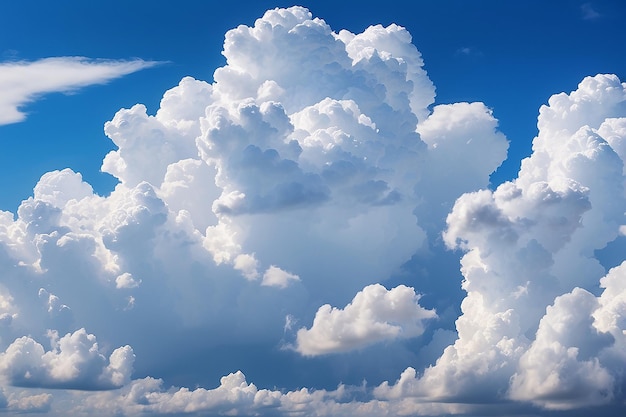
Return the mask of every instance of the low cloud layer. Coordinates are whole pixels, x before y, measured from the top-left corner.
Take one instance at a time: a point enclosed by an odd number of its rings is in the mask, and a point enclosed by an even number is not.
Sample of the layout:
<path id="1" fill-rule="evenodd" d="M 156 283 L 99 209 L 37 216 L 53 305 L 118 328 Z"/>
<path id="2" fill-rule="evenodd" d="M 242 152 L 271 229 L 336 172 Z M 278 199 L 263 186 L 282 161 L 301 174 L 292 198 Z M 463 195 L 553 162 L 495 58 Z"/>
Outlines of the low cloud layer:
<path id="1" fill-rule="evenodd" d="M 112 194 L 102 197 L 69 168 L 44 174 L 16 213 L 0 212 L 0 374 L 5 387 L 0 406 L 12 411 L 47 411 L 56 415 L 222 414 L 351 416 L 527 414 L 594 407 L 607 415 L 622 406 L 626 355 L 623 257 L 603 264 L 597 259 L 607 245 L 621 253 L 625 223 L 626 86 L 613 74 L 585 78 L 574 92 L 555 95 L 541 108 L 532 156 L 523 161 L 518 178 L 489 190 L 489 175 L 505 160 L 508 143 L 491 109 L 482 103 L 434 104 L 434 89 L 408 31 L 396 25 L 370 27 L 362 33 L 336 32 L 302 7 L 270 10 L 252 26 L 240 26 L 225 34 L 226 65 L 216 70 L 213 84 L 187 77 L 166 93 L 153 116 L 140 104 L 119 111 L 105 126 L 105 132 L 118 148 L 104 157 L 102 169 L 120 180 Z M 439 306 L 437 300 L 450 298 L 436 291 L 458 285 L 464 290 L 460 317 L 450 317 L 458 306 Z M 267 387 L 288 385 L 290 376 L 321 383 L 310 387 L 259 388 L 244 375 L 269 377 Z M 448 276 L 450 253 L 460 254 L 461 276 Z M 391 376 L 370 367 L 384 362 L 398 373 Z M 191 389 L 208 376 L 214 385 Z M 380 285 L 390 280 L 407 284 Z"/>
<path id="2" fill-rule="evenodd" d="M 0 355 L 0 373 L 8 378 L 8 383 L 15 386 L 57 388 L 88 389 L 107 389 L 118 388 L 129 382 L 134 359 L 134 355 L 131 347 L 127 346 L 115 349 L 108 359 L 100 352 L 95 336 L 87 333 L 83 328 L 75 332 L 61 337 L 54 331 L 50 331 L 48 335 L 52 350 L 46 352 L 43 346 L 31 338 L 26 336 L 17 339 L 7 347 L 6 351 Z"/>
<path id="3" fill-rule="evenodd" d="M 119 77 L 156 65 L 156 62 L 137 60 L 124 61 L 106 60 L 95 60 L 82 57 L 57 57 L 41 59 L 36 61 L 20 61 L 0 63 L 0 90 L 3 94 L 0 98 L 0 125 L 22 122 L 27 116 L 23 109 L 24 106 L 45 94 L 56 92 L 70 92 L 94 84 L 102 84 Z"/>

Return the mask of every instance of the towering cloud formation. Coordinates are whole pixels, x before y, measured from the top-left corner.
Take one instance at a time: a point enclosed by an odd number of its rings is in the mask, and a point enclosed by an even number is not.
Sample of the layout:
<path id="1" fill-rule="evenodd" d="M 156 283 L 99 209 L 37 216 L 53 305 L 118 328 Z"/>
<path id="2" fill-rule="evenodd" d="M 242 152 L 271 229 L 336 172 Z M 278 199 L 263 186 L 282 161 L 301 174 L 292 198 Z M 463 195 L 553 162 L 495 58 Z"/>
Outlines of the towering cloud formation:
<path id="1" fill-rule="evenodd" d="M 508 145 L 490 109 L 480 102 L 433 106 L 434 88 L 407 31 L 395 25 L 370 27 L 362 33 L 336 32 L 302 7 L 269 11 L 251 27 L 241 26 L 227 33 L 224 48 L 227 65 L 216 70 L 212 84 L 186 77 L 165 95 L 155 116 L 142 105 L 120 110 L 104 129 L 118 149 L 105 156 L 102 169 L 120 180 L 110 196 L 100 197 L 70 169 L 45 174 L 17 212 L 0 214 L 0 316 L 1 336 L 0 372 L 6 387 L 0 405 L 17 411 L 36 410 L 77 415 L 97 411 L 111 415 L 198 413 L 260 415 L 427 415 L 481 413 L 491 402 L 506 403 L 507 412 L 536 407 L 555 409 L 621 404 L 624 366 L 624 265 L 607 274 L 594 256 L 624 229 L 625 86 L 614 76 L 587 77 L 574 93 L 554 96 L 541 111 L 533 155 L 524 161 L 518 179 L 488 191 L 489 176 L 505 158 Z M 350 371 L 332 373 L 362 380 L 370 375 L 361 373 L 384 348 L 399 354 L 390 359 L 401 370 L 417 359 L 411 348 L 422 352 L 444 350 L 436 363 L 419 372 L 409 366 L 394 384 L 374 378 L 370 385 L 287 391 L 259 389 L 234 367 L 215 389 L 168 388 L 168 378 L 190 385 L 246 358 L 251 351 L 280 378 L 284 360 L 306 373 L 311 361 L 327 366 L 337 354 L 350 363 Z M 461 260 L 465 295 L 456 325 L 457 339 L 445 348 L 434 310 L 420 305 L 421 276 L 440 276 L 441 236 L 448 247 L 466 252 Z M 100 390 L 68 394 L 22 391 L 21 387 Z M 393 277 L 409 282 L 388 289 L 377 283 Z M 399 271 L 411 258 L 419 270 Z"/>
<path id="2" fill-rule="evenodd" d="M 610 403 L 621 396 L 624 367 L 623 296 L 620 291 L 623 264 L 603 278 L 605 272 L 594 254 L 616 238 L 624 222 L 624 175 L 619 130 L 612 128 L 624 121 L 615 117 L 625 115 L 626 87 L 614 76 L 600 75 L 584 79 L 575 92 L 553 96 L 539 112 L 539 134 L 533 143 L 533 156 L 523 161 L 518 179 L 501 185 L 493 192 L 485 190 L 460 196 L 448 218 L 444 238 L 449 247 L 460 247 L 467 251 L 461 261 L 467 295 L 462 304 L 463 315 L 457 320 L 458 339 L 419 379 L 411 369 L 393 386 L 383 384 L 377 391 L 381 397 L 414 395 L 453 399 L 481 398 L 485 401 L 508 398 L 530 401 L 546 408 L 562 409 Z M 604 289 L 600 297 L 595 294 L 599 282 Z"/>

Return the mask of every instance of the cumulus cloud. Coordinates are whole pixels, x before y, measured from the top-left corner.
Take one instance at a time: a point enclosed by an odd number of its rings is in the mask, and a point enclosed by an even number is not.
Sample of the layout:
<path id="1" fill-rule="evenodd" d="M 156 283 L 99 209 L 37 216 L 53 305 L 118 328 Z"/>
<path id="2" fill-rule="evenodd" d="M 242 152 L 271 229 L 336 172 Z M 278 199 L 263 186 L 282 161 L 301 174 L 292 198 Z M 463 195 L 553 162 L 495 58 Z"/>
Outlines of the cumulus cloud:
<path id="1" fill-rule="evenodd" d="M 366 415 L 385 415 L 376 412 L 386 413 L 388 408 L 375 402 L 368 404 L 355 404 L 347 401 L 356 389 L 340 385 L 334 390 L 311 390 L 304 388 L 294 391 L 282 392 L 277 390 L 259 389 L 253 384 L 248 382 L 241 370 L 221 377 L 219 386 L 212 389 L 197 388 L 192 390 L 178 387 L 165 389 L 162 380 L 148 377 L 134 381 L 120 390 L 86 395 L 82 406 L 71 410 L 80 415 L 96 412 L 108 415 L 143 415 L 147 413 L 153 415 L 204 415 L 208 413 L 215 415 L 309 415 L 313 413 L 324 416 L 348 416 L 356 413 Z"/>
<path id="2" fill-rule="evenodd" d="M 12 394 L 8 399 L 7 409 L 14 412 L 21 413 L 44 413 L 50 411 L 53 398 L 52 394 L 46 393 L 29 395 L 23 394 Z"/>
<path id="3" fill-rule="evenodd" d="M 530 402 L 549 409 L 568 409 L 587 406 L 612 404 L 623 383 L 623 355 L 615 353 L 623 347 L 623 315 L 617 282 L 623 267 L 615 268 L 603 279 L 604 269 L 594 255 L 617 237 L 624 220 L 625 196 L 620 130 L 612 128 L 625 116 L 626 86 L 613 74 L 584 78 L 576 91 L 554 95 L 540 110 L 539 133 L 533 143 L 533 154 L 523 162 L 518 178 L 501 185 L 494 191 L 485 190 L 461 195 L 447 219 L 448 226 L 443 236 L 448 246 L 463 248 L 466 252 L 461 261 L 467 295 L 462 304 L 462 314 L 456 322 L 458 338 L 422 376 L 407 370 L 394 385 L 382 384 L 375 392 L 381 398 L 416 396 L 487 402 L 507 398 Z M 605 289 L 599 297 L 593 294 L 599 283 Z"/>
<path id="4" fill-rule="evenodd" d="M 118 288 L 134 288 L 139 286 L 141 281 L 138 281 L 133 278 L 132 274 L 125 272 L 117 277 L 115 280 L 117 289 Z"/>
<path id="5" fill-rule="evenodd" d="M 559 409 L 621 405 L 625 358 L 623 265 L 607 273 L 595 255 L 609 244 L 621 248 L 620 232 L 625 226 L 626 87 L 615 75 L 586 77 L 574 92 L 555 95 L 541 108 L 532 156 L 523 161 L 518 178 L 489 190 L 489 176 L 505 158 L 508 144 L 491 109 L 481 103 L 434 105 L 434 89 L 408 31 L 396 25 L 370 27 L 362 33 L 336 32 L 303 7 L 269 10 L 251 26 L 240 26 L 226 33 L 223 67 L 216 69 L 213 84 L 187 77 L 166 93 L 153 116 L 140 104 L 119 111 L 104 129 L 117 148 L 104 157 L 102 168 L 120 181 L 110 196 L 98 196 L 79 174 L 68 168 L 44 174 L 16 213 L 0 212 L 0 325 L 2 329 L 0 371 L 11 392 L 2 395 L 4 406 L 77 415 L 105 409 L 111 415 L 192 413 L 338 416 L 375 415 L 510 414 L 540 408 Z M 339 387 L 332 391 L 311 388 L 259 389 L 239 372 L 227 375 L 216 389 L 171 387 L 171 379 L 201 381 L 236 370 L 243 359 L 258 377 L 260 366 L 272 367 L 272 378 L 298 377 L 328 385 L 317 376 L 332 368 L 331 376 L 361 382 L 377 348 L 391 352 L 396 381 Z M 460 252 L 465 297 L 455 325 L 428 332 L 426 323 L 437 316 L 423 278 L 447 283 L 450 259 L 441 255 L 444 245 Z M 45 392 L 19 391 L 13 386 L 114 391 L 55 393 L 54 404 Z M 313 323 L 297 331 L 293 351 L 277 349 L 296 323 Z M 388 290 L 378 282 L 392 279 L 395 286 Z M 51 346 L 48 350 L 38 341 L 47 334 Z M 74 66 L 95 64 L 78 60 Z"/>
<path id="6" fill-rule="evenodd" d="M 343 309 L 334 308 L 327 304 L 318 309 L 311 329 L 301 328 L 297 333 L 296 350 L 304 355 L 310 356 L 354 350 L 381 341 L 400 338 L 409 338 L 421 335 L 424 331 L 424 322 L 429 319 L 436 318 L 436 313 L 432 310 L 427 310 L 420 306 L 418 302 L 420 297 L 413 289 L 402 285 L 388 290 L 379 283 L 365 287 L 362 291 L 358 292 L 352 301 Z"/>
<path id="7" fill-rule="evenodd" d="M 298 281 L 301 279 L 296 275 L 292 274 L 277 267 L 272 265 L 265 272 L 263 276 L 262 285 L 269 286 L 274 286 L 283 288 L 289 285 L 290 281 Z"/>
<path id="8" fill-rule="evenodd" d="M 69 333 L 59 338 L 57 332 L 49 332 L 49 338 L 52 349 L 48 351 L 39 343 L 27 336 L 16 339 L 0 356 L 0 374 L 12 385 L 27 387 L 64 388 L 75 389 L 110 389 L 122 386 L 130 380 L 134 355 L 131 346 L 124 346 L 113 351 L 108 360 L 100 350 L 94 335 L 87 333 L 83 328 L 73 333 Z"/>
<path id="9" fill-rule="evenodd" d="M 139 60 L 120 61 L 112 60 L 95 60 L 82 57 L 57 57 L 41 59 L 36 61 L 21 61 L 0 63 L 0 88 L 3 92 L 0 102 L 0 125 L 23 121 L 27 117 L 21 108 L 42 95 L 55 92 L 70 92 L 92 84 L 102 84 L 119 77 L 156 65 L 156 62 Z"/>
<path id="10" fill-rule="evenodd" d="M 510 397 L 519 400 L 531 400 L 549 408 L 564 409 L 607 403 L 613 398 L 615 381 L 610 371 L 604 368 L 598 359 L 597 354 L 600 349 L 614 341 L 608 334 L 599 333 L 592 325 L 593 319 L 591 313 L 597 309 L 597 299 L 591 293 L 576 287 L 571 293 L 557 297 L 554 304 L 548 307 L 546 315 L 540 321 L 535 340 L 519 360 L 519 371 L 512 377 Z"/>
<path id="11" fill-rule="evenodd" d="M 427 144 L 429 157 L 424 162 L 428 167 L 428 175 L 419 184 L 420 191 L 429 196 L 417 206 L 418 216 L 424 224 L 434 228 L 437 234 L 444 226 L 439 214 L 443 208 L 451 208 L 457 198 L 468 190 L 480 189 L 487 186 L 490 173 L 494 171 L 507 156 L 508 142 L 503 134 L 497 130 L 498 122 L 493 115 L 491 110 L 482 103 L 455 103 L 435 106 L 431 115 L 416 127 L 421 139 Z"/>

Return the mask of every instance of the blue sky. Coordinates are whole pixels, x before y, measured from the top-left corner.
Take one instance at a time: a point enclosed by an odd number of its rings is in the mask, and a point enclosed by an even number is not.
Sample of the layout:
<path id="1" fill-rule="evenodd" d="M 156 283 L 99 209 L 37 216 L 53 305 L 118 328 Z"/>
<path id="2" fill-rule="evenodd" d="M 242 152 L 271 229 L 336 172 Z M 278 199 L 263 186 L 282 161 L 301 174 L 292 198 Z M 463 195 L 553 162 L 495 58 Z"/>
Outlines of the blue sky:
<path id="1" fill-rule="evenodd" d="M 287 2 L 243 1 L 235 4 L 200 1 L 25 1 L 0 4 L 0 179 L 0 407 L 11 413 L 45 412 L 51 415 L 225 415 L 381 416 L 386 415 L 580 415 L 591 407 L 600 416 L 624 412 L 626 297 L 624 160 L 626 153 L 626 63 L 623 52 L 626 5 L 619 1 L 477 2 L 459 1 L 313 2 L 294 8 Z"/>

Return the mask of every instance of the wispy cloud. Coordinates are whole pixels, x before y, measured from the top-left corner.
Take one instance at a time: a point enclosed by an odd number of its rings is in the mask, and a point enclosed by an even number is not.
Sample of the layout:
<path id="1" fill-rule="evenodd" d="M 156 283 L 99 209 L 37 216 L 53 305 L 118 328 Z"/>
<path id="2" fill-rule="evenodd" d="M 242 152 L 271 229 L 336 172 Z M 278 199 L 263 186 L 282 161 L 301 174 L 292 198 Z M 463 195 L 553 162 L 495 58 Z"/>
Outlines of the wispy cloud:
<path id="1" fill-rule="evenodd" d="M 585 3 L 580 6 L 582 14 L 583 19 L 586 20 L 594 20 L 600 18 L 602 15 L 597 11 L 596 11 L 591 3 Z"/>
<path id="2" fill-rule="evenodd" d="M 483 53 L 479 50 L 473 47 L 465 46 L 457 49 L 455 53 L 456 56 L 471 56 L 478 57 L 483 56 Z"/>
<path id="3" fill-rule="evenodd" d="M 157 62 L 138 59 L 130 60 L 97 60 L 81 57 L 55 57 L 31 61 L 21 61 L 0 63 L 0 125 L 15 123 L 25 120 L 27 115 L 21 108 L 45 94 L 56 92 L 70 92 L 94 84 L 103 84 L 111 80 L 159 64 Z"/>

